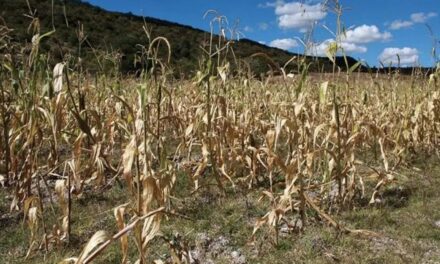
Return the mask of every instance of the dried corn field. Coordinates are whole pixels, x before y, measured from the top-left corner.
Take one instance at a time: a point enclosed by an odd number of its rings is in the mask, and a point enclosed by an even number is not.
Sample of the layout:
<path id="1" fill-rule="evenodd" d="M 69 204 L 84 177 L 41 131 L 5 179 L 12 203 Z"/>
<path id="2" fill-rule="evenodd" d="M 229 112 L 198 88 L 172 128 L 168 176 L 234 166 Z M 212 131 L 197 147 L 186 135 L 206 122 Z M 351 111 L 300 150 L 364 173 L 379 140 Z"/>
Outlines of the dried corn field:
<path id="1" fill-rule="evenodd" d="M 404 171 L 414 170 L 414 161 L 423 156 L 438 161 L 440 146 L 440 68 L 428 77 L 416 72 L 411 76 L 401 76 L 398 71 L 386 75 L 337 69 L 333 74 L 309 74 L 302 58 L 294 58 L 279 70 L 280 76 L 268 75 L 257 80 L 244 62 L 226 60 L 233 50 L 232 44 L 220 36 L 218 45 L 210 44 L 200 63 L 200 70 L 192 80 L 176 80 L 167 64 L 168 58 L 157 54 L 173 52 L 165 38 L 151 38 L 147 46 L 140 46 L 137 59 L 145 68 L 137 76 L 124 76 L 118 73 L 118 55 L 97 52 L 96 59 L 103 69 L 92 74 L 83 69 L 80 58 L 71 57 L 53 67 L 49 62 L 51 55 L 40 52 L 38 45 L 51 34 L 41 34 L 37 29 L 32 43 L 20 46 L 9 41 L 9 28 L 2 26 L 0 30 L 0 85 L 1 91 L 0 182 L 2 186 L 1 214 L 14 225 L 21 226 L 26 250 L 20 257 L 20 261 L 32 260 L 74 246 L 58 260 L 67 263 L 90 263 L 97 260 L 111 248 L 119 253 L 112 261 L 124 263 L 196 263 L 187 235 L 175 235 L 181 221 L 192 222 L 199 207 L 187 204 L 187 199 L 209 195 L 202 203 L 215 207 L 231 198 L 259 205 L 252 218 L 235 218 L 246 231 L 246 247 L 257 251 L 263 246 L 275 249 L 281 245 L 286 233 L 298 240 L 307 229 L 318 225 L 329 226 L 339 234 L 379 239 L 382 235 L 380 230 L 353 228 L 353 223 L 339 221 L 341 214 L 365 208 L 372 211 L 383 202 L 385 192 L 406 178 Z M 100 224 L 101 210 L 94 197 L 114 192 L 114 188 L 120 190 L 117 199 L 111 201 L 107 211 L 113 218 L 106 224 Z M 284 70 L 289 63 L 297 63 L 299 73 L 291 79 Z M 95 225 L 83 233 L 82 222 L 91 218 Z M 165 252 L 162 256 L 154 253 L 160 249 Z M 78 36 L 81 44 L 83 36 L 80 30 Z"/>

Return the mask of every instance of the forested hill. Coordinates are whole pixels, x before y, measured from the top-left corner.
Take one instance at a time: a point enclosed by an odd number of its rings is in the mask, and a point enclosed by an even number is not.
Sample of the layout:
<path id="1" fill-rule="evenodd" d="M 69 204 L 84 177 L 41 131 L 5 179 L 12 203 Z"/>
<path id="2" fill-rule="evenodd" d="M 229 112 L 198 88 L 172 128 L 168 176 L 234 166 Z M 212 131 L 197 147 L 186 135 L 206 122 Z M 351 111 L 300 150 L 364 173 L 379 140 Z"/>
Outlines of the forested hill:
<path id="1" fill-rule="evenodd" d="M 148 41 L 143 28 L 144 22 L 151 28 L 153 37 L 162 36 L 168 39 L 172 47 L 172 54 L 171 63 L 179 74 L 191 75 L 199 67 L 198 63 L 203 51 L 200 47 L 209 42 L 209 33 L 192 27 L 149 17 L 141 17 L 128 13 L 110 12 L 79 0 L 29 0 L 30 8 L 25 0 L 0 0 L 0 16 L 5 24 L 14 31 L 10 32 L 14 42 L 32 42 L 33 31 L 29 26 L 33 17 L 38 17 L 41 33 L 50 32 L 55 25 L 56 32 L 48 38 L 41 44 L 43 50 L 49 51 L 54 60 L 59 60 L 67 54 L 78 55 L 79 49 L 77 32 L 80 24 L 88 41 L 83 43 L 81 53 L 85 66 L 90 70 L 95 70 L 96 50 L 94 54 L 91 47 L 101 52 L 113 52 L 121 54 L 120 68 L 122 72 L 134 71 L 138 66 L 134 64 L 135 54 L 140 51 L 139 44 L 145 45 Z M 250 58 L 251 54 L 264 53 L 277 64 L 283 65 L 290 59 L 297 54 L 290 53 L 280 49 L 269 47 L 248 39 L 242 39 L 234 42 L 233 47 L 236 58 L 241 59 L 246 59 L 255 73 L 265 72 L 268 68 L 268 59 L 261 56 Z M 306 57 L 312 64 L 310 71 L 330 70 L 332 66 L 330 61 L 326 58 L 318 58 Z M 345 69 L 345 63 L 342 58 L 337 58 L 337 64 Z M 352 65 L 356 63 L 355 59 L 348 57 L 348 64 Z"/>

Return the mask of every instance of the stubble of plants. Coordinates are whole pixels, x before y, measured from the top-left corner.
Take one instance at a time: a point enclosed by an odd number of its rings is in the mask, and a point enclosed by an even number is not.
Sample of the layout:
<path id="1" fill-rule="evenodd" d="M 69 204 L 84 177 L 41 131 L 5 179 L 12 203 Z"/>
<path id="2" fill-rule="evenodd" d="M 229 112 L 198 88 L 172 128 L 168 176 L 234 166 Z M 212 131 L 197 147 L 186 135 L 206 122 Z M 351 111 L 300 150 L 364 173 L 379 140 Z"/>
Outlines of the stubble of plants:
<path id="1" fill-rule="evenodd" d="M 161 244 L 161 222 L 180 217 L 173 206 L 172 199 L 178 177 L 186 177 L 192 184 L 192 193 L 212 185 L 224 195 L 237 190 L 259 192 L 262 200 L 268 200 L 267 213 L 256 220 L 251 241 L 261 240 L 260 232 L 270 233 L 269 242 L 276 246 L 281 225 L 287 216 L 297 216 L 305 229 L 310 215 L 346 234 L 377 235 L 370 230 L 351 230 L 334 219 L 339 212 L 353 209 L 362 198 L 373 204 L 380 200 L 381 191 L 386 185 L 399 180 L 399 166 L 410 166 L 411 158 L 419 153 L 440 154 L 440 108 L 439 69 L 428 77 L 415 72 L 412 76 L 400 76 L 398 71 L 385 75 L 357 72 L 355 67 L 344 71 L 335 67 L 333 74 L 309 74 L 307 61 L 300 57 L 294 57 L 284 65 L 275 69 L 280 75 L 269 74 L 262 78 L 255 78 L 247 62 L 234 58 L 232 38 L 226 38 L 226 18 L 209 11 L 206 16 L 213 15 L 211 36 L 202 48 L 204 52 L 199 69 L 192 80 L 176 80 L 168 64 L 172 46 L 166 39 L 152 36 L 148 26 L 143 27 L 149 42 L 140 46 L 135 60 L 144 69 L 131 76 L 124 76 L 118 71 L 119 54 L 94 51 L 101 70 L 90 75 L 82 66 L 81 57 L 65 56 L 65 60 L 53 67 L 49 62 L 52 55 L 39 51 L 40 43 L 53 32 L 40 32 L 38 18 L 33 16 L 30 28 L 35 34 L 31 44 L 19 45 L 11 42 L 8 25 L 0 24 L 0 128 L 0 183 L 14 196 L 9 210 L 22 212 L 29 236 L 27 257 L 40 250 L 50 251 L 68 244 L 75 227 L 71 220 L 72 204 L 85 192 L 103 192 L 118 183 L 126 188 L 126 203 L 114 207 L 115 224 L 119 232 L 113 233 L 98 229 L 77 256 L 66 259 L 67 263 L 89 263 L 114 243 L 120 243 L 121 262 L 148 263 L 152 261 L 149 251 L 152 242 Z M 170 248 L 173 263 L 189 262 L 185 248 Z M 77 27 L 79 51 L 87 42 L 87 33 Z M 297 73 L 293 79 L 286 74 L 288 64 L 296 65 Z M 48 215 L 56 216 L 57 222 L 53 227 L 46 224 Z M 134 247 L 138 253 L 135 259 L 129 259 L 129 246 Z M 329 59 L 333 58 L 340 49 L 337 45 L 329 50 Z M 258 57 L 271 63 L 263 54 L 256 54 L 254 58 Z M 219 36 L 213 34 L 218 24 Z"/>

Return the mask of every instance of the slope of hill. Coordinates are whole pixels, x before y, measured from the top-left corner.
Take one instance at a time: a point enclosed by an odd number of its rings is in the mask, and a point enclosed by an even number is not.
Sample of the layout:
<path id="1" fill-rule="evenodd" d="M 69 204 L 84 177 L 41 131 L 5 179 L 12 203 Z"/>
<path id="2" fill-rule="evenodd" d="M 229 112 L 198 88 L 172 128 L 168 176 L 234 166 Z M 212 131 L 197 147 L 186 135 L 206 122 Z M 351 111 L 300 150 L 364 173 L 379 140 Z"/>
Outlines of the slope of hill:
<path id="1" fill-rule="evenodd" d="M 88 42 L 82 45 L 81 54 L 89 71 L 97 67 L 90 61 L 95 61 L 91 47 L 103 51 L 117 51 L 121 55 L 120 67 L 123 72 L 133 71 L 138 67 L 134 63 L 135 54 L 141 50 L 137 44 L 147 44 L 147 38 L 143 29 L 144 21 L 151 28 L 153 37 L 162 36 L 170 41 L 172 48 L 172 64 L 178 72 L 191 75 L 198 66 L 198 60 L 202 54 L 200 46 L 209 41 L 209 33 L 198 29 L 158 19 L 114 12 L 110 12 L 79 0 L 29 0 L 29 7 L 26 0 L 0 0 L 0 16 L 9 28 L 14 29 L 12 36 L 16 42 L 28 42 L 32 40 L 33 33 L 29 26 L 32 20 L 28 14 L 34 13 L 33 17 L 38 17 L 42 33 L 51 31 L 54 25 L 56 32 L 41 45 L 44 50 L 50 50 L 53 57 L 59 60 L 66 54 L 78 55 L 79 49 L 77 34 L 79 25 L 82 25 Z M 236 57 L 242 59 L 248 58 L 254 53 L 265 53 L 277 64 L 282 65 L 296 55 L 280 49 L 269 47 L 248 39 L 243 39 L 234 43 L 233 47 Z M 308 61 L 313 61 L 311 71 L 332 69 L 331 62 L 326 58 L 319 58 L 307 57 Z M 267 60 L 254 58 L 249 60 L 255 73 L 267 71 Z M 346 67 L 343 58 L 337 58 L 337 66 Z M 348 64 L 352 65 L 356 63 L 355 59 L 348 57 Z"/>

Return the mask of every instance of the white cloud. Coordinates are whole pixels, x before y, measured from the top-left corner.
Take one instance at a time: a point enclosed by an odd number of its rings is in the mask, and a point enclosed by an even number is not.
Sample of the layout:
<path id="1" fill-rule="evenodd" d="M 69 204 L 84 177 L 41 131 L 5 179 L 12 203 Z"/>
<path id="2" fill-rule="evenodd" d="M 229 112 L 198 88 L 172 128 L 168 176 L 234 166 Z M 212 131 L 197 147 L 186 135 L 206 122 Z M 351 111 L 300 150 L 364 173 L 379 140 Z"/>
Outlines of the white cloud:
<path id="1" fill-rule="evenodd" d="M 364 53 L 368 51 L 368 49 L 365 44 L 377 41 L 384 41 L 388 40 L 392 37 L 391 33 L 387 32 L 381 32 L 377 26 L 373 25 L 361 25 L 345 32 L 345 35 L 341 36 L 339 43 L 338 52 L 339 55 L 343 54 L 358 53 Z M 335 39 L 328 39 L 320 43 L 312 44 L 309 54 L 314 55 L 321 56 L 325 56 L 329 46 L 335 43 Z"/>
<path id="2" fill-rule="evenodd" d="M 377 26 L 373 25 L 367 25 L 363 25 L 347 31 L 346 32 L 345 36 L 342 37 L 343 41 L 345 42 L 358 44 L 363 43 L 368 43 L 376 41 L 383 41 L 388 40 L 392 37 L 391 33 L 384 31 L 386 32 L 380 32 L 380 31 Z"/>
<path id="3" fill-rule="evenodd" d="M 398 29 L 410 27 L 418 23 L 423 23 L 427 22 L 430 18 L 436 17 L 438 14 L 434 12 L 427 13 L 419 12 L 420 13 L 415 13 L 411 14 L 410 19 L 411 20 L 395 20 L 391 23 L 389 28 L 392 30 L 398 30 Z"/>
<path id="4" fill-rule="evenodd" d="M 311 4 L 297 2 L 293 2 L 275 1 L 277 2 L 267 3 L 263 6 L 268 7 L 274 7 L 278 22 L 279 27 L 285 29 L 298 29 L 302 31 L 306 30 L 312 26 L 318 21 L 324 19 L 327 15 L 324 5 L 320 3 L 316 4 L 309 3 Z"/>
<path id="5" fill-rule="evenodd" d="M 324 41 L 318 44 L 318 43 L 312 45 L 311 49 L 308 53 L 312 55 L 319 56 L 325 56 L 328 48 L 331 44 L 335 43 L 335 39 L 328 39 Z M 339 47 L 343 50 L 346 55 L 350 53 L 363 53 L 367 52 L 368 49 L 364 46 L 358 45 L 354 43 L 346 42 L 341 42 Z M 342 54 L 342 50 L 339 50 L 338 54 Z"/>
<path id="6" fill-rule="evenodd" d="M 266 45 L 266 41 L 258 41 L 258 43 L 263 44 L 261 45 Z"/>
<path id="7" fill-rule="evenodd" d="M 341 46 L 345 53 L 363 53 L 367 52 L 367 48 L 365 46 L 361 46 L 354 43 L 343 42 L 342 41 Z"/>
<path id="8" fill-rule="evenodd" d="M 406 47 L 402 48 L 397 48 L 391 47 L 389 48 L 385 48 L 379 56 L 379 60 L 385 65 L 390 65 L 388 64 L 397 65 L 400 61 L 400 65 L 413 65 L 418 63 L 419 59 L 419 52 L 417 49 L 413 48 Z"/>
<path id="9" fill-rule="evenodd" d="M 415 24 L 413 23 L 415 22 L 409 21 L 396 20 L 392 22 L 389 28 L 392 30 L 396 30 L 402 28 L 410 27 Z"/>
<path id="10" fill-rule="evenodd" d="M 286 50 L 288 50 L 298 46 L 298 42 L 294 39 L 288 38 L 284 38 L 286 39 L 276 39 L 270 42 L 269 45 L 269 46 L 278 48 Z"/>
<path id="11" fill-rule="evenodd" d="M 411 20 L 415 23 L 424 23 L 429 19 L 437 16 L 437 13 L 431 12 L 427 14 L 421 12 L 419 13 L 413 13 L 411 16 Z"/>
<path id="12" fill-rule="evenodd" d="M 329 45 L 334 41 L 333 39 L 329 39 L 319 43 L 313 43 L 307 52 L 307 55 L 320 56 L 325 56 Z"/>

